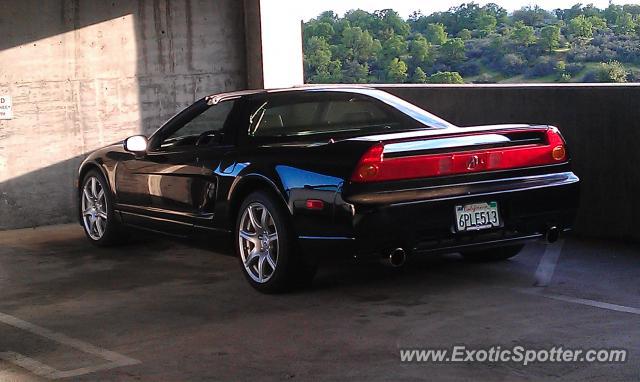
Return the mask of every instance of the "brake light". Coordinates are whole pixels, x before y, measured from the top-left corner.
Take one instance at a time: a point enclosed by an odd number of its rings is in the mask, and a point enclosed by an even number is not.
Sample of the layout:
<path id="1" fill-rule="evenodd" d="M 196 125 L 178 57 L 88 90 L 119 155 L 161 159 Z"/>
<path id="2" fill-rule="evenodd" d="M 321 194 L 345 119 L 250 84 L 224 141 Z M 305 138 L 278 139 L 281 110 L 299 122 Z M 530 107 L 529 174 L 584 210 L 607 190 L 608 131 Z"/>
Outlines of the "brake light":
<path id="1" fill-rule="evenodd" d="M 362 181 L 366 182 L 370 179 L 375 179 L 379 173 L 380 166 L 383 161 L 383 155 L 384 147 L 382 144 L 378 144 L 369 149 L 360 160 L 355 172 L 352 177 L 352 181 Z"/>
<path id="2" fill-rule="evenodd" d="M 546 138 L 544 143 L 502 147 L 479 150 L 409 156 L 384 158 L 384 143 L 375 144 L 361 158 L 351 178 L 352 182 L 371 182 L 434 177 L 441 176 L 539 166 L 565 162 L 568 158 L 564 142 L 557 128 L 548 128 L 545 133 Z"/>

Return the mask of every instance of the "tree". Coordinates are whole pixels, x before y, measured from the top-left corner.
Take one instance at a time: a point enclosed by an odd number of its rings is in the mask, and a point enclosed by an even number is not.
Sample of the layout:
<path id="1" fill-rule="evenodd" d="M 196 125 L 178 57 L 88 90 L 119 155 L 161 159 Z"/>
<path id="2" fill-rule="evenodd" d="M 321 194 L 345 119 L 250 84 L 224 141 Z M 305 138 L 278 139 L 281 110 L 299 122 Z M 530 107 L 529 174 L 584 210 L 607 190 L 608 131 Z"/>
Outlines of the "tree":
<path id="1" fill-rule="evenodd" d="M 515 43 L 526 46 L 533 45 L 536 41 L 536 36 L 535 38 L 534 28 L 525 24 L 525 23 L 521 21 L 517 21 L 514 25 L 512 33 L 512 38 Z"/>
<path id="2" fill-rule="evenodd" d="M 306 66 L 308 66 L 311 71 L 316 73 L 326 69 L 331 59 L 332 54 L 329 45 L 324 37 L 312 36 L 308 42 L 304 57 Z"/>
<path id="3" fill-rule="evenodd" d="M 409 53 L 411 54 L 412 60 L 416 66 L 433 63 L 432 50 L 431 44 L 427 40 L 424 36 L 418 34 L 409 44 Z"/>
<path id="4" fill-rule="evenodd" d="M 387 78 L 390 82 L 397 83 L 402 83 L 406 81 L 407 77 L 407 71 L 408 69 L 406 63 L 398 58 L 394 58 L 389 64 L 387 68 Z"/>
<path id="5" fill-rule="evenodd" d="M 412 83 L 427 83 L 428 78 L 427 77 L 426 73 L 419 67 L 418 66 L 415 70 L 411 80 Z"/>
<path id="6" fill-rule="evenodd" d="M 391 9 L 385 9 L 379 11 L 373 12 L 375 17 L 378 31 L 382 32 L 383 31 L 387 33 L 388 35 L 393 34 L 399 35 L 405 37 L 409 35 L 410 31 L 410 27 L 408 23 L 395 11 Z M 378 35 L 378 37 L 382 37 L 382 35 Z"/>
<path id="7" fill-rule="evenodd" d="M 408 46 L 406 40 L 402 37 L 398 35 L 393 35 L 382 44 L 382 55 L 386 66 L 394 58 L 400 58 L 406 55 L 408 50 Z"/>
<path id="8" fill-rule="evenodd" d="M 465 51 L 465 44 L 463 40 L 459 38 L 448 39 L 441 47 L 440 50 L 441 55 L 449 62 L 458 62 L 463 60 L 466 58 Z"/>
<path id="9" fill-rule="evenodd" d="M 607 63 L 601 63 L 598 68 L 596 72 L 596 77 L 599 82 L 606 82 L 623 83 L 627 81 L 627 77 L 628 73 L 625 67 L 620 62 L 616 61 L 611 61 Z"/>
<path id="10" fill-rule="evenodd" d="M 379 42 L 373 38 L 369 32 L 365 30 L 364 33 L 360 27 L 349 27 L 344 30 L 342 34 L 342 43 L 346 50 L 346 59 L 355 59 L 361 62 L 366 62 L 366 61 L 376 57 L 381 48 Z"/>
<path id="11" fill-rule="evenodd" d="M 477 23 L 477 27 L 480 32 L 484 36 L 488 35 L 492 33 L 496 30 L 497 20 L 495 16 L 488 14 L 484 13 L 479 16 Z"/>
<path id="12" fill-rule="evenodd" d="M 578 38 L 591 38 L 593 35 L 593 26 L 589 20 L 583 15 L 580 15 L 570 20 L 568 27 L 569 33 Z"/>
<path id="13" fill-rule="evenodd" d="M 585 13 L 581 3 L 580 3 L 573 5 L 571 8 L 567 9 L 556 9 L 555 13 L 558 19 L 566 21 L 570 20 L 580 15 L 584 15 Z"/>
<path id="14" fill-rule="evenodd" d="M 605 19 L 597 15 L 587 16 L 587 20 L 592 24 L 592 28 L 595 30 L 603 30 L 607 29 L 607 23 Z"/>
<path id="15" fill-rule="evenodd" d="M 303 32 L 305 37 L 309 38 L 313 36 L 326 38 L 324 40 L 330 41 L 333 36 L 334 36 L 335 32 L 333 25 L 325 21 L 320 22 L 313 20 L 306 24 Z"/>
<path id="16" fill-rule="evenodd" d="M 444 25 L 440 23 L 432 23 L 427 25 L 426 33 L 426 37 L 429 42 L 435 45 L 440 45 L 444 44 L 447 40 L 447 34 Z"/>
<path id="17" fill-rule="evenodd" d="M 325 70 L 318 71 L 316 74 L 310 77 L 310 82 L 323 84 L 328 83 L 339 83 L 343 81 L 343 78 L 341 69 L 342 65 L 339 60 L 331 60 L 328 64 Z"/>
<path id="18" fill-rule="evenodd" d="M 613 25 L 615 24 L 618 17 L 624 13 L 624 9 L 622 6 L 613 4 L 614 3 L 610 3 L 608 7 L 603 11 L 604 18 L 607 20 L 607 24 L 609 25 Z"/>
<path id="19" fill-rule="evenodd" d="M 509 22 L 508 13 L 506 9 L 494 3 L 489 3 L 482 7 L 482 11 L 486 14 L 491 15 L 496 18 L 498 24 L 505 24 Z"/>
<path id="20" fill-rule="evenodd" d="M 441 84 L 464 84 L 464 81 L 461 75 L 457 72 L 445 72 L 438 72 L 428 77 L 428 83 Z"/>
<path id="21" fill-rule="evenodd" d="M 617 16 L 614 29 L 617 34 L 623 35 L 628 34 L 632 34 L 636 27 L 633 17 L 629 12 L 625 12 Z"/>
<path id="22" fill-rule="evenodd" d="M 309 39 L 304 57 L 305 65 L 305 70 L 310 81 L 314 83 L 332 83 L 341 81 L 341 62 L 337 60 L 331 60 L 332 54 L 329 46 L 324 37 L 313 36 Z"/>
<path id="23" fill-rule="evenodd" d="M 465 28 L 460 31 L 457 36 L 458 37 L 465 41 L 471 39 L 472 37 L 471 31 L 470 30 Z"/>
<path id="24" fill-rule="evenodd" d="M 529 26 L 536 26 L 542 24 L 547 19 L 554 18 L 551 14 L 538 6 L 533 7 L 527 6 L 513 12 L 512 16 L 512 20 L 516 22 L 521 22 Z"/>
<path id="25" fill-rule="evenodd" d="M 543 27 L 540 31 L 540 35 L 539 44 L 541 48 L 547 51 L 551 51 L 559 47 L 560 43 L 561 33 L 560 28 L 554 25 L 550 25 Z"/>
<path id="26" fill-rule="evenodd" d="M 364 30 L 372 31 L 374 27 L 375 22 L 375 16 L 370 13 L 360 9 L 350 10 L 346 12 L 344 17 L 349 23 L 351 27 L 356 27 L 360 28 Z"/>
<path id="27" fill-rule="evenodd" d="M 342 71 L 342 81 L 345 83 L 367 83 L 369 80 L 369 68 L 368 64 L 361 64 L 355 60 L 346 61 Z"/>
<path id="28" fill-rule="evenodd" d="M 448 11 L 453 15 L 452 19 L 453 23 L 447 24 L 447 28 L 451 33 L 456 34 L 462 29 L 468 29 L 472 30 L 478 28 L 478 20 L 481 14 L 483 14 L 482 8 L 477 4 L 473 2 L 464 3 L 459 6 L 453 7 Z"/>

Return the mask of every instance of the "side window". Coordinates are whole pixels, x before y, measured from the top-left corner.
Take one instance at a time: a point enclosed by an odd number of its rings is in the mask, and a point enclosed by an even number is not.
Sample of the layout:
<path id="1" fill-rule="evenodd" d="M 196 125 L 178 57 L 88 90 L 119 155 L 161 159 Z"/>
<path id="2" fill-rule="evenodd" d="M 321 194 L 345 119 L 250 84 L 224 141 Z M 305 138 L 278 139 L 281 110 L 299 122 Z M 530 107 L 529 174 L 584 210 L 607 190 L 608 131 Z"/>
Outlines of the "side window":
<path id="1" fill-rule="evenodd" d="M 210 140 L 214 139 L 219 142 L 222 137 L 222 134 L 225 123 L 233 108 L 235 101 L 224 101 L 215 105 L 207 106 L 204 111 L 197 115 L 182 126 L 164 138 L 160 146 L 164 150 L 180 147 L 195 145 L 199 138 L 206 133 L 210 133 Z"/>
<path id="2" fill-rule="evenodd" d="M 303 136 L 316 134 L 350 132 L 366 129 L 386 131 L 386 130 L 400 127 L 402 122 L 380 103 L 365 97 L 361 97 L 350 94 L 323 94 L 319 93 L 306 98 L 302 97 L 297 103 L 284 99 L 264 102 L 251 114 L 249 136 L 258 137 Z"/>
<path id="3" fill-rule="evenodd" d="M 255 136 L 274 136 L 287 135 L 288 132 L 303 130 L 307 129 L 313 125 L 321 105 L 321 102 L 303 102 L 299 103 L 294 103 L 276 106 L 271 106 L 267 103 L 257 110 L 254 114 L 251 126 L 250 135 Z"/>
<path id="4" fill-rule="evenodd" d="M 329 102 L 328 107 L 322 122 L 327 125 L 332 126 L 353 126 L 351 127 L 370 125 L 389 124 L 393 122 L 392 118 L 376 104 L 368 100 L 356 98 L 348 100 L 337 100 Z"/>

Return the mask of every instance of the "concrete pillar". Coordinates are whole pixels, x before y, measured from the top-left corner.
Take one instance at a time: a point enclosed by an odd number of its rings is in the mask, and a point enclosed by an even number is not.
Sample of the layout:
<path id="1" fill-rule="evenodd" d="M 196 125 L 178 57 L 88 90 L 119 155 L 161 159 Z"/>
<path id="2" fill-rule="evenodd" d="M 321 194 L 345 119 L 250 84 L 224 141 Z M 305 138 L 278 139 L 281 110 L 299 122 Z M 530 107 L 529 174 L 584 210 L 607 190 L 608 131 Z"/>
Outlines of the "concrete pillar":
<path id="1" fill-rule="evenodd" d="M 292 4 L 286 1 L 276 0 L 244 0 L 245 13 L 245 30 L 247 55 L 247 82 L 248 88 L 273 88 L 297 86 L 304 84 L 303 73 L 303 61 L 301 24 L 291 11 Z"/>

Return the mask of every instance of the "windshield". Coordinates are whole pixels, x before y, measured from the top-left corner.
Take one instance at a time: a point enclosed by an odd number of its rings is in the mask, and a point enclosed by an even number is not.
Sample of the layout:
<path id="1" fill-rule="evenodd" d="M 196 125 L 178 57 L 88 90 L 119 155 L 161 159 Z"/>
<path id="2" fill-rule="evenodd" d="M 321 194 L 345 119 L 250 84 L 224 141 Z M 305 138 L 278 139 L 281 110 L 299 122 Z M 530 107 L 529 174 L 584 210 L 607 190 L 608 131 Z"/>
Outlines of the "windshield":
<path id="1" fill-rule="evenodd" d="M 373 89 L 336 89 L 329 91 L 318 91 L 312 90 L 297 94 L 290 93 L 274 95 L 266 101 L 261 101 L 250 115 L 248 136 L 255 137 L 301 137 L 322 134 L 341 135 L 345 134 L 394 132 L 430 128 L 444 128 L 452 125 L 413 105 L 399 98 L 385 92 Z"/>

